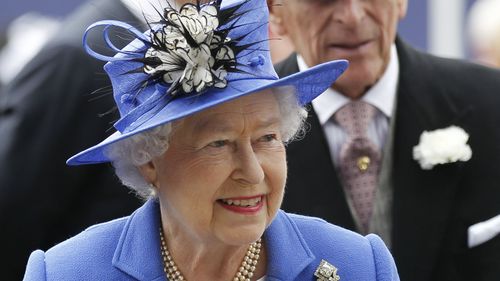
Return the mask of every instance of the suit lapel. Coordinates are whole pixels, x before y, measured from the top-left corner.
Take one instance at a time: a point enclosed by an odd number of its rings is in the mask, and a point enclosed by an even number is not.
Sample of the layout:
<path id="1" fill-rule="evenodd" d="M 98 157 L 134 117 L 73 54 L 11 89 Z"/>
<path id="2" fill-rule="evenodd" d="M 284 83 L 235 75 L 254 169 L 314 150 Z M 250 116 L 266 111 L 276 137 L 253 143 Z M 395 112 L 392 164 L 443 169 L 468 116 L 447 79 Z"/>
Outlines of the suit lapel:
<path id="1" fill-rule="evenodd" d="M 400 67 L 400 78 L 399 82 L 393 157 L 393 175 L 394 189 L 392 250 L 401 273 L 401 279 L 405 280 L 404 272 L 422 272 L 421 279 L 427 281 L 438 256 L 438 249 L 444 238 L 444 231 L 450 215 L 459 175 L 460 164 L 456 163 L 437 166 L 430 170 L 422 170 L 412 155 L 413 147 L 418 144 L 420 135 L 425 130 L 431 130 L 447 127 L 458 122 L 464 117 L 450 98 L 442 86 L 441 82 L 432 67 L 427 64 L 424 57 L 398 40 L 397 45 Z"/>
<path id="2" fill-rule="evenodd" d="M 331 159 L 329 148 L 321 125 L 315 112 L 311 106 L 307 121 L 309 127 L 306 135 L 303 139 L 292 142 L 287 148 L 288 166 L 288 176 L 286 192 L 282 208 L 289 212 L 313 216 L 320 217 L 328 221 L 348 229 L 354 230 L 355 226 L 354 221 L 346 201 L 344 192 L 339 180 L 336 170 Z M 296 59 L 296 54 L 292 54 L 289 58 L 277 65 L 276 69 L 281 78 L 299 71 Z"/>

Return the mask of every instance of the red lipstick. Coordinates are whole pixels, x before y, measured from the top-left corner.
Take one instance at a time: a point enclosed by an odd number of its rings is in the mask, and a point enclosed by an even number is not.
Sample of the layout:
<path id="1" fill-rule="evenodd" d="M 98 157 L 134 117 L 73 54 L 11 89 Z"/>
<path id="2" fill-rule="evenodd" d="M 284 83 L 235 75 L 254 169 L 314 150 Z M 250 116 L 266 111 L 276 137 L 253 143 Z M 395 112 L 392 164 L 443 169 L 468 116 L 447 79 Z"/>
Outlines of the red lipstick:
<path id="1" fill-rule="evenodd" d="M 217 201 L 220 205 L 226 209 L 236 213 L 245 214 L 249 215 L 254 214 L 261 210 L 264 204 L 265 196 L 263 195 L 256 195 L 258 196 L 238 197 L 220 199 Z M 241 200 L 249 200 L 253 202 L 257 197 L 261 199 L 254 205 L 249 206 L 245 206 L 241 205 Z M 235 201 L 239 201 L 235 205 Z"/>

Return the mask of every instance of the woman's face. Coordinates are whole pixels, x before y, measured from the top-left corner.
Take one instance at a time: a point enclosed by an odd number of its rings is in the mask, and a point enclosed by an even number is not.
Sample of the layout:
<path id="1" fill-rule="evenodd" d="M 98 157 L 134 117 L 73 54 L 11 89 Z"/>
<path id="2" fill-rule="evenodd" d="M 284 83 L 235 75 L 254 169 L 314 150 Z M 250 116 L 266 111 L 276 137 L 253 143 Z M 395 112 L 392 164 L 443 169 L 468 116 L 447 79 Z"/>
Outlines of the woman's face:
<path id="1" fill-rule="evenodd" d="M 220 242 L 230 245 L 238 245 L 247 244 L 259 238 L 272 220 L 281 204 L 286 180 L 286 155 L 280 132 L 281 116 L 277 100 L 268 90 L 259 93 L 248 95 L 185 118 L 174 126 L 167 151 L 141 168 L 144 176 L 158 188 L 160 202 L 162 209 L 162 219 L 168 235 L 186 235 L 201 242 Z"/>

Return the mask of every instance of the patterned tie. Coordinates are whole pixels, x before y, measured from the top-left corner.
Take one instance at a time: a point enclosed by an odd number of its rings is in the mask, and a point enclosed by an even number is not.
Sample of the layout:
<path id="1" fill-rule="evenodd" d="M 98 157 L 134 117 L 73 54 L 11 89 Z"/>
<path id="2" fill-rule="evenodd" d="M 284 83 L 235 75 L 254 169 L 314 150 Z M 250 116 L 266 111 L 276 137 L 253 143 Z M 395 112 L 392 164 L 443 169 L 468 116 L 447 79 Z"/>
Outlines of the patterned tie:
<path id="1" fill-rule="evenodd" d="M 348 136 L 347 140 L 342 146 L 340 152 L 340 162 L 339 166 L 340 177 L 347 195 L 351 198 L 353 206 L 359 219 L 363 234 L 368 232 L 373 210 L 373 201 L 378 180 L 379 169 L 381 160 L 381 154 L 379 150 L 372 141 L 367 138 L 367 129 L 375 114 L 377 109 L 369 104 L 361 101 L 355 101 L 348 104 L 335 113 L 334 118 L 338 123 L 346 132 Z"/>

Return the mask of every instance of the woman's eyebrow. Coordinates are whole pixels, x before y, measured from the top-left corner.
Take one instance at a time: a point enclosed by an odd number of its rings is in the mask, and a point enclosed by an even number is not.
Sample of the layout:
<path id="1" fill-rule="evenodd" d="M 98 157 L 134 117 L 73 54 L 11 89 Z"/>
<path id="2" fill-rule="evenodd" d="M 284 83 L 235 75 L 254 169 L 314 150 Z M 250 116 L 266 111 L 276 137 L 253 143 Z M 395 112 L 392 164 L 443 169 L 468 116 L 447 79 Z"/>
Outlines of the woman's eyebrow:
<path id="1" fill-rule="evenodd" d="M 281 118 L 277 116 L 271 116 L 268 118 L 262 118 L 258 124 L 257 124 L 256 128 L 258 128 L 258 129 L 271 127 L 281 122 Z"/>
<path id="2" fill-rule="evenodd" d="M 194 128 L 195 132 L 199 132 L 202 133 L 207 131 L 212 132 L 221 132 L 221 133 L 230 131 L 235 127 L 233 122 L 227 122 L 222 118 L 208 118 L 197 122 L 197 123 Z"/>
<path id="3" fill-rule="evenodd" d="M 229 122 L 223 118 L 208 118 L 198 122 L 194 127 L 195 131 L 201 133 L 209 131 L 210 132 L 214 132 L 223 133 L 228 132 L 234 130 L 235 126 L 236 126 L 234 122 Z M 257 129 L 261 129 L 271 127 L 281 122 L 281 118 L 278 116 L 270 116 L 266 118 L 257 118 L 259 119 L 257 123 L 254 128 Z"/>

